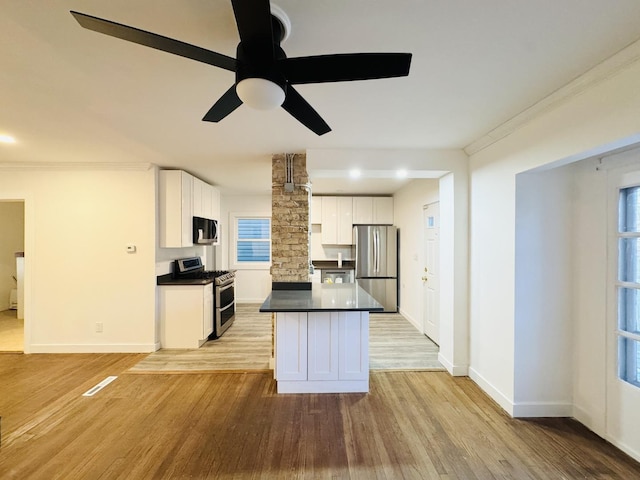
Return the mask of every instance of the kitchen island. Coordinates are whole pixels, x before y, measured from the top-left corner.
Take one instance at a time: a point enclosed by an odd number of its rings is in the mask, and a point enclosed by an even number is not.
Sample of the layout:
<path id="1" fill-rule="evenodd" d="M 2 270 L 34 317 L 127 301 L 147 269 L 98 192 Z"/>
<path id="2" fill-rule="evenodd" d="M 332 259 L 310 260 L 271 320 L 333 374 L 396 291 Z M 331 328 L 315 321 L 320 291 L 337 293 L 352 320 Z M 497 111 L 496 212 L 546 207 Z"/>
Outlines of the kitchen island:
<path id="1" fill-rule="evenodd" d="M 383 311 L 382 306 L 355 283 L 347 284 L 313 284 L 311 290 L 273 290 L 260 308 L 260 312 L 275 312 L 275 346 L 274 350 L 275 364 L 274 374 L 278 393 L 336 393 L 369 391 L 369 311 Z"/>

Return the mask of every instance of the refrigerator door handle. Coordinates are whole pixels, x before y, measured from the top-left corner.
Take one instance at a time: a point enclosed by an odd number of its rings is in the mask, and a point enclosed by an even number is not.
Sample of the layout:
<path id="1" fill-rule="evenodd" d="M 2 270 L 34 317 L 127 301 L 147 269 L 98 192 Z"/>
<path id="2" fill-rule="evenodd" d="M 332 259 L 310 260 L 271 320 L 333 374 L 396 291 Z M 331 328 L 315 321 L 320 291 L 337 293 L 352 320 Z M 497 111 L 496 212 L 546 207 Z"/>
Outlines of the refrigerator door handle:
<path id="1" fill-rule="evenodd" d="M 380 257 L 379 259 L 380 254 L 379 249 L 379 231 L 376 227 L 374 230 L 374 254 L 375 258 L 374 263 L 374 270 L 376 274 L 379 273 L 379 263 Z"/>

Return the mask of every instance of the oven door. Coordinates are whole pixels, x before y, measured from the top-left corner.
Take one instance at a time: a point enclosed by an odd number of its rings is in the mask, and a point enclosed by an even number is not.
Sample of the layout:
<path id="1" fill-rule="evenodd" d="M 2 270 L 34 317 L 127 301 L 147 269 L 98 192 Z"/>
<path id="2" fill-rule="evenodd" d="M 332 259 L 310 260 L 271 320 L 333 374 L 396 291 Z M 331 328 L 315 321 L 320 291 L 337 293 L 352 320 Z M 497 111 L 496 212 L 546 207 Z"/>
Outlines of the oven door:
<path id="1" fill-rule="evenodd" d="M 230 327 L 233 322 L 235 314 L 235 281 L 232 279 L 227 283 L 215 287 L 215 335 L 219 337 Z"/>

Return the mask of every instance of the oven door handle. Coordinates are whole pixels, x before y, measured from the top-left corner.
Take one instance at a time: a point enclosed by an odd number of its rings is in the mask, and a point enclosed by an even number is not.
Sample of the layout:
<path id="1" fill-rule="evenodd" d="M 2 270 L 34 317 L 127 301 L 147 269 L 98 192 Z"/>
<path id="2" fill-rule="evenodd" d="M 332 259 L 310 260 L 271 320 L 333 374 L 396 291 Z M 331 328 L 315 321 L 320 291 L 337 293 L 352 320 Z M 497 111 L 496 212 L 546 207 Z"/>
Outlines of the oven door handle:
<path id="1" fill-rule="evenodd" d="M 222 292 L 228 289 L 233 287 L 234 286 L 234 282 L 232 281 L 228 284 L 223 286 L 219 286 L 218 289 L 219 292 Z"/>
<path id="2" fill-rule="evenodd" d="M 234 306 L 235 302 L 236 301 L 232 301 L 232 302 L 225 306 L 226 307 L 219 308 L 220 312 L 222 312 L 233 306 Z"/>

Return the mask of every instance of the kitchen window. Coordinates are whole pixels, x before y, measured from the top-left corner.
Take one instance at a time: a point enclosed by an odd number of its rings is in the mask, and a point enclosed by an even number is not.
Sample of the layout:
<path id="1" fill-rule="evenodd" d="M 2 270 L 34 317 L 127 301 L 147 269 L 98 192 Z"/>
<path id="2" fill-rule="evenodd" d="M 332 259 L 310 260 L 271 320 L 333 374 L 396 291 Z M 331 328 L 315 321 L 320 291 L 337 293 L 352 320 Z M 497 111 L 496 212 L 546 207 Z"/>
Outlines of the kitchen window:
<path id="1" fill-rule="evenodd" d="M 233 262 L 237 268 L 264 268 L 270 266 L 271 258 L 271 221 L 270 217 L 257 216 L 249 216 L 237 214 L 232 216 L 234 231 L 233 253 L 232 254 Z"/>
<path id="2" fill-rule="evenodd" d="M 618 262 L 616 287 L 617 291 L 617 326 L 618 354 L 618 377 L 631 384 L 640 387 L 640 186 L 631 186 L 619 190 L 617 239 L 618 249 Z"/>

